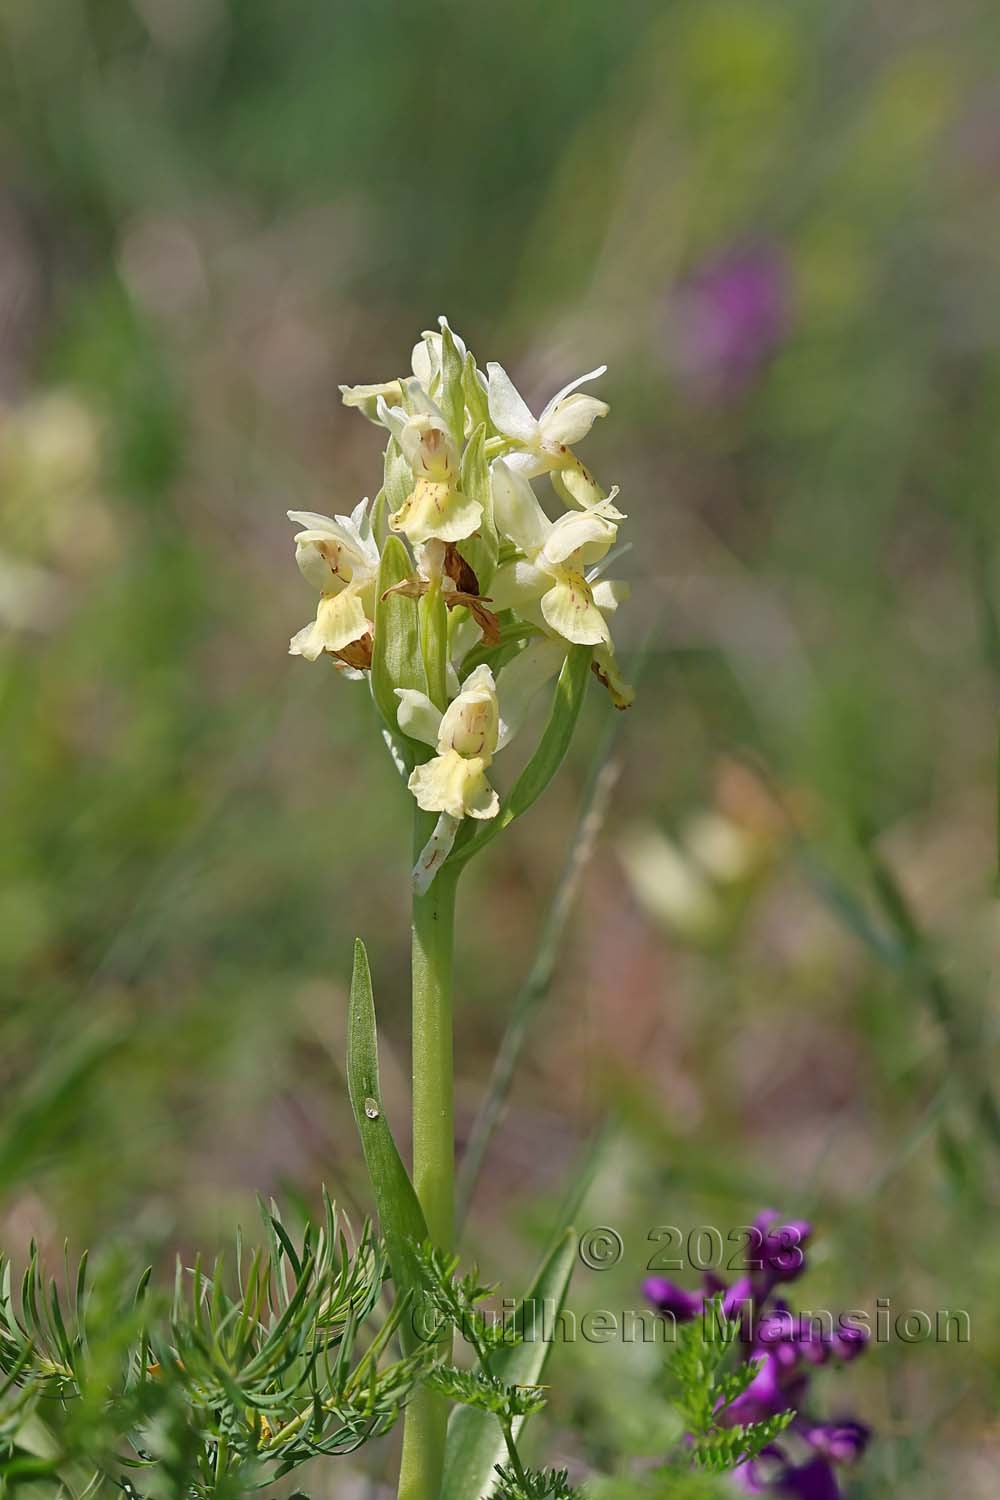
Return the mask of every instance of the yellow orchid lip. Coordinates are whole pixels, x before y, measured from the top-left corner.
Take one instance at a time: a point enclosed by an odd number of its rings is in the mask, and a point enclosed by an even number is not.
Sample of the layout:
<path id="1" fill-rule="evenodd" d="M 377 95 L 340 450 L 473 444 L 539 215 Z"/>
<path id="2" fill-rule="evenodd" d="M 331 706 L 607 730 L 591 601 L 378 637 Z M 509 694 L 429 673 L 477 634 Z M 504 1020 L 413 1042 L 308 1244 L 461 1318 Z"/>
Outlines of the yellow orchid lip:
<path id="1" fill-rule="evenodd" d="M 423 476 L 417 479 L 413 490 L 399 509 L 390 516 L 388 524 L 391 530 L 405 535 L 414 547 L 430 541 L 456 542 L 472 535 L 480 525 L 483 513 L 481 504 L 463 495 L 450 480 L 431 479 Z"/>
<path id="2" fill-rule="evenodd" d="M 323 654 L 338 656 L 348 648 L 373 633 L 374 583 L 368 582 L 364 584 L 350 583 L 338 593 L 321 595 L 315 619 L 293 637 L 289 647 L 289 654 L 302 656 L 312 662 Z"/>
<path id="3" fill-rule="evenodd" d="M 493 818 L 499 810 L 499 798 L 485 776 L 488 758 L 481 756 L 466 757 L 455 749 L 450 749 L 413 769 L 407 785 L 422 811 L 445 813 L 456 820 L 469 816 L 478 819 Z"/>

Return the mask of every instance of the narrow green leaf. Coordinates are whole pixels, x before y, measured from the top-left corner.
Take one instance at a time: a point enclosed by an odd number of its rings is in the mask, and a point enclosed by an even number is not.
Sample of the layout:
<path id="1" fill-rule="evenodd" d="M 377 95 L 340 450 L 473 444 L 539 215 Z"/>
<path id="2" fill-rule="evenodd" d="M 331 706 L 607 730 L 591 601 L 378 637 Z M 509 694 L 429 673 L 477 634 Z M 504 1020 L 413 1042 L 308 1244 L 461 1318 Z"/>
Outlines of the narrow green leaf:
<path id="1" fill-rule="evenodd" d="M 578 1253 L 576 1231 L 568 1230 L 544 1262 L 532 1286 L 515 1313 L 515 1328 L 522 1342 L 502 1348 L 490 1359 L 490 1373 L 508 1385 L 527 1386 L 539 1384 L 553 1343 L 552 1332 L 563 1306 Z M 474 1407 L 459 1407 L 454 1413 L 449 1424 L 441 1500 L 486 1500 L 495 1485 L 495 1465 L 503 1461 L 507 1452 L 499 1423 L 492 1414 Z M 515 1421 L 515 1433 L 522 1427 L 524 1418 Z"/>
<path id="2" fill-rule="evenodd" d="M 382 554 L 377 584 L 377 599 L 375 609 L 375 633 L 371 679 L 371 691 L 395 750 L 408 769 L 426 755 L 426 749 L 402 734 L 398 729 L 396 688 L 412 688 L 426 693 L 427 683 L 422 660 L 417 601 L 398 594 L 386 594 L 387 590 L 413 575 L 414 568 L 406 548 L 398 537 L 389 535 Z"/>
<path id="3" fill-rule="evenodd" d="M 485 846 L 504 828 L 529 808 L 547 787 L 561 765 L 573 735 L 588 683 L 592 649 L 587 646 L 571 646 L 558 679 L 548 721 L 535 752 L 502 805 L 497 817 L 481 825 L 476 831 L 461 835 L 447 863 L 450 868 L 458 868 Z"/>
<path id="4" fill-rule="evenodd" d="M 423 1214 L 386 1119 L 380 1090 L 376 1022 L 371 976 L 364 943 L 356 939 L 349 1011 L 347 1069 L 350 1098 L 361 1140 L 398 1297 L 417 1294 L 422 1282 L 414 1247 L 424 1244 L 428 1234 Z M 420 1345 L 410 1315 L 403 1316 L 400 1335 L 406 1353 Z"/>
<path id="5" fill-rule="evenodd" d="M 492 488 L 485 451 L 486 428 L 481 423 L 476 428 L 469 440 L 462 458 L 460 487 L 463 493 L 482 506 L 483 516 L 477 532 L 460 543 L 459 549 L 476 574 L 481 594 L 487 594 L 496 571 L 499 548 L 499 539 L 493 516 Z"/>

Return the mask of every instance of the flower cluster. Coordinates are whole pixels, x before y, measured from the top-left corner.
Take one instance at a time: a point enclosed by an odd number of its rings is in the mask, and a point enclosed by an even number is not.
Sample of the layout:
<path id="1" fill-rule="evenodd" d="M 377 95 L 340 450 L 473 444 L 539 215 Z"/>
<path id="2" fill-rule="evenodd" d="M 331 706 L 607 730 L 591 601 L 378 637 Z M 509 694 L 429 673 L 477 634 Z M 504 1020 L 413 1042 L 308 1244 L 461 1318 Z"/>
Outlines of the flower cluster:
<path id="1" fill-rule="evenodd" d="M 822 1327 L 817 1319 L 798 1318 L 784 1299 L 775 1295 L 777 1288 L 798 1278 L 806 1268 L 805 1249 L 812 1227 L 803 1221 L 785 1221 L 773 1209 L 760 1214 L 752 1228 L 747 1257 L 752 1269 L 730 1285 L 709 1272 L 699 1293 L 657 1276 L 646 1280 L 644 1294 L 657 1309 L 683 1323 L 705 1315 L 711 1301 L 718 1299 L 723 1317 L 740 1322 L 741 1358 L 757 1365 L 755 1376 L 742 1395 L 718 1415 L 721 1425 L 747 1426 L 790 1411 L 796 1414 L 780 1440 L 732 1472 L 733 1483 L 742 1493 L 793 1497 L 797 1500 L 839 1500 L 840 1492 L 835 1466 L 859 1459 L 869 1441 L 869 1429 L 852 1417 L 823 1423 L 806 1412 L 812 1372 L 831 1361 L 850 1362 L 866 1348 L 868 1329 L 842 1319 L 838 1327 Z"/>
<path id="2" fill-rule="evenodd" d="M 376 499 L 335 518 L 292 510 L 298 567 L 320 595 L 315 619 L 293 637 L 289 651 L 313 661 L 325 655 L 350 678 L 377 677 L 380 664 L 401 655 L 379 636 L 380 605 L 393 597 L 419 609 L 419 659 L 390 680 L 387 696 L 371 683 L 391 737 L 398 731 L 412 747 L 407 783 L 421 810 L 440 813 L 428 873 L 440 866 L 463 818 L 493 819 L 501 801 L 485 775 L 495 754 L 513 738 L 534 696 L 559 673 L 573 648 L 587 649 L 593 670 L 618 708 L 628 707 L 633 695 L 617 668 L 609 624 L 626 588 L 601 576 L 624 517 L 616 505 L 617 486 L 605 491 L 574 451 L 608 406 L 578 388 L 604 373 L 603 366 L 562 388 L 535 418 L 500 364 L 489 363 L 485 374 L 443 317 L 438 331 L 426 331 L 412 352 L 411 374 L 382 384 L 342 387 L 343 400 L 386 431 L 385 482 Z M 550 519 L 531 484 L 547 474 L 560 514 Z M 381 615 L 390 629 L 400 620 L 386 611 Z"/>

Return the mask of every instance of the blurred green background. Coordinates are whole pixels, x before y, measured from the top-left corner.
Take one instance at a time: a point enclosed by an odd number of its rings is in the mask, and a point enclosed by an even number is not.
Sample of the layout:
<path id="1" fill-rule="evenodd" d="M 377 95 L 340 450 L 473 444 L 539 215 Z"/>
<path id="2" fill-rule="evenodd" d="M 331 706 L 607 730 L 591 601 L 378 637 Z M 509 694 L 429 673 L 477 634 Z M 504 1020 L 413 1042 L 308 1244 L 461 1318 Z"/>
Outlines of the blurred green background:
<path id="1" fill-rule="evenodd" d="M 579 1273 L 577 1306 L 636 1307 L 654 1224 L 739 1226 L 770 1203 L 818 1225 L 806 1305 L 970 1310 L 970 1345 L 884 1345 L 828 1385 L 830 1410 L 858 1410 L 880 1433 L 852 1495 L 996 1494 L 999 1131 L 986 1089 L 997 1058 L 994 766 L 1000 646 L 997 485 L 1000 456 L 1000 12 L 987 1 L 854 0 L 359 4 L 296 0 L 7 0 L 0 14 L 0 981 L 3 991 L 0 1233 L 7 1247 L 122 1242 L 166 1265 L 175 1247 L 217 1249 L 260 1190 L 314 1208 L 323 1180 L 359 1215 L 368 1205 L 342 1078 L 345 983 L 355 933 L 372 949 L 393 1119 L 406 1114 L 409 804 L 374 731 L 368 694 L 284 653 L 313 606 L 293 564 L 286 507 L 346 511 L 381 482 L 378 434 L 339 404 L 337 384 L 396 377 L 418 333 L 444 311 L 478 356 L 506 364 L 535 409 L 564 381 L 606 359 L 611 410 L 584 454 L 621 492 L 631 519 L 633 602 L 617 626 L 625 657 L 651 635 L 639 702 L 619 727 L 617 784 L 559 966 L 477 1194 L 468 1237 L 488 1276 L 519 1283 L 602 1121 L 611 1116 L 580 1220 L 617 1226 L 627 1247 L 616 1271 Z M 539 806 L 470 873 L 459 910 L 458 1126 L 467 1133 L 554 885 L 609 707 L 595 692 L 570 763 Z M 562 1352 L 544 1438 L 550 1453 L 586 1467 L 663 1447 L 651 1351 L 616 1345 Z"/>

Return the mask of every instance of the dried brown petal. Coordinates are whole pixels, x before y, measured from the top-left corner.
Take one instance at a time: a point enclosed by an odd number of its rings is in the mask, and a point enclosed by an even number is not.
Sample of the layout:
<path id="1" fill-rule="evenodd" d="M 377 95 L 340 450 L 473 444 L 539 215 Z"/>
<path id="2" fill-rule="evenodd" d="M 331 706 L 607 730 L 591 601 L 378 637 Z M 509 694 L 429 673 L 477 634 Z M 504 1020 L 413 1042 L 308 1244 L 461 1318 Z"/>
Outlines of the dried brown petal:
<path id="1" fill-rule="evenodd" d="M 480 592 L 478 579 L 470 564 L 461 554 L 455 544 L 450 543 L 446 545 L 443 569 L 445 575 L 451 579 L 459 592 L 478 596 Z"/>
<path id="2" fill-rule="evenodd" d="M 351 668 L 361 671 L 367 671 L 371 669 L 373 657 L 373 635 L 369 632 L 340 651 L 330 654 L 338 661 Z"/>

